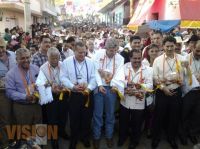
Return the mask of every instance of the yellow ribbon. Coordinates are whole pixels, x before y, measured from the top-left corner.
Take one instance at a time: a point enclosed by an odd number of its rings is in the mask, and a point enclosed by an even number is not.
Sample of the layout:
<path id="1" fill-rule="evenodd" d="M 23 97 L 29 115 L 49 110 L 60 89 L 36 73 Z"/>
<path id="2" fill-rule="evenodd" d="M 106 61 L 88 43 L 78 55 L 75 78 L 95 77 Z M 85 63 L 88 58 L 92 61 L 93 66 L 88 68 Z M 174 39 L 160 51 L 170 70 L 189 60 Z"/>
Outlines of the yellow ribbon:
<path id="1" fill-rule="evenodd" d="M 179 74 L 181 70 L 181 66 L 180 61 L 177 60 L 176 65 L 176 70 Z"/>
<path id="2" fill-rule="evenodd" d="M 187 69 L 188 73 L 188 78 L 189 78 L 188 82 L 191 87 L 193 81 L 192 80 L 192 73 L 190 69 L 190 68 Z"/>
<path id="3" fill-rule="evenodd" d="M 39 99 L 40 97 L 40 96 L 38 92 L 34 92 L 34 94 L 33 95 Z"/>
<path id="4" fill-rule="evenodd" d="M 124 96 L 123 95 L 118 89 L 114 87 L 112 90 L 115 92 L 116 92 L 117 95 L 120 101 L 123 100 L 124 100 Z"/>
<path id="5" fill-rule="evenodd" d="M 63 99 L 64 93 L 67 93 L 70 97 L 71 95 L 71 91 L 69 89 L 65 88 L 66 89 L 63 89 L 59 96 L 59 100 L 62 101 Z"/>
<path id="6" fill-rule="evenodd" d="M 154 92 L 161 87 L 161 85 L 157 85 L 155 89 L 153 90 L 154 89 L 150 89 L 146 87 L 145 86 L 144 84 L 140 84 L 141 88 L 145 91 L 149 93 L 153 93 Z"/>
<path id="7" fill-rule="evenodd" d="M 80 93 L 84 94 L 83 95 L 87 97 L 86 104 L 85 102 L 85 107 L 89 108 L 87 107 L 89 107 L 90 99 L 89 94 L 90 94 L 88 90 L 86 90 Z"/>

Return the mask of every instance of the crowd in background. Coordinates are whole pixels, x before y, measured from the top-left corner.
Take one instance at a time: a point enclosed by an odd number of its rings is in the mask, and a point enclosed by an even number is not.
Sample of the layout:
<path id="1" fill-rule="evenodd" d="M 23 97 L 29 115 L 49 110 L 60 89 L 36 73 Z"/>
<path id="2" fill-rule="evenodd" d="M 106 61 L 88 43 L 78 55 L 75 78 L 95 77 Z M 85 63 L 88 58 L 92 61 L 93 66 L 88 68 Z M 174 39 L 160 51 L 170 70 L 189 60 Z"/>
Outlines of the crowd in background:
<path id="1" fill-rule="evenodd" d="M 179 138 L 182 145 L 188 145 L 188 138 L 194 145 L 198 144 L 198 138 L 200 131 L 200 123 L 199 119 L 200 113 L 200 103 L 198 99 L 200 94 L 200 29 L 190 29 L 182 31 L 179 27 L 174 28 L 170 33 L 164 33 L 154 30 L 150 30 L 144 34 L 132 31 L 125 28 L 114 29 L 104 26 L 73 26 L 58 28 L 51 28 L 46 24 L 33 24 L 31 33 L 25 32 L 18 26 L 11 29 L 6 28 L 4 36 L 0 39 L 0 97 L 3 99 L 0 104 L 0 115 L 4 117 L 1 123 L 4 125 L 13 124 L 36 124 L 41 123 L 58 125 L 58 132 L 59 136 L 65 139 L 70 139 L 70 149 L 75 149 L 79 140 L 83 143 L 85 147 L 90 147 L 90 138 L 92 133 L 93 147 L 96 149 L 100 148 L 101 132 L 102 126 L 105 125 L 105 132 L 107 147 L 112 148 L 114 143 L 113 138 L 116 110 L 119 115 L 119 128 L 117 144 L 119 147 L 123 146 L 129 135 L 130 141 L 128 148 L 133 149 L 138 146 L 142 132 L 146 133 L 147 137 L 152 139 L 152 148 L 158 148 L 163 128 L 171 148 L 178 149 L 177 138 Z M 59 149 L 58 140 L 51 140 L 52 149 Z M 12 143 L 4 138 L 0 144 L 2 147 L 6 147 Z M 66 123 L 70 123 L 70 138 L 65 129 Z M 38 96 L 29 89 L 29 84 L 34 84 L 33 90 L 37 90 Z M 22 142 L 18 140 L 14 148 Z M 116 109 L 115 103 L 120 106 Z M 63 97 L 59 97 L 62 92 Z"/>

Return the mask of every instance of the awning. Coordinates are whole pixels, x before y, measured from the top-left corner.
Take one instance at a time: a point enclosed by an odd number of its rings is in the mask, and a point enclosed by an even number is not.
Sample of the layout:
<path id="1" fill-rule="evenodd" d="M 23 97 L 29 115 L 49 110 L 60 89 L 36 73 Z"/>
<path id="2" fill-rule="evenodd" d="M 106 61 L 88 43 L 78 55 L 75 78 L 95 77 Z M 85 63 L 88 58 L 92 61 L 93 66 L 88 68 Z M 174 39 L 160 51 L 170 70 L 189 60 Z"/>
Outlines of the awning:
<path id="1" fill-rule="evenodd" d="M 130 21 L 128 25 L 127 25 L 129 29 L 133 28 L 137 28 L 135 27 L 138 26 L 142 24 L 144 22 L 147 15 L 152 5 L 154 4 L 155 0 L 140 0 L 136 9 L 133 16 Z"/>
<path id="2" fill-rule="evenodd" d="M 186 21 L 181 21 L 180 27 L 183 28 L 200 28 L 200 21 L 190 21 L 184 20 Z"/>
<path id="3" fill-rule="evenodd" d="M 156 30 L 160 30 L 162 32 L 168 32 L 172 30 L 174 28 L 180 24 L 180 20 L 154 20 L 152 21 L 151 21 L 147 23 L 149 27 L 150 28 Z"/>

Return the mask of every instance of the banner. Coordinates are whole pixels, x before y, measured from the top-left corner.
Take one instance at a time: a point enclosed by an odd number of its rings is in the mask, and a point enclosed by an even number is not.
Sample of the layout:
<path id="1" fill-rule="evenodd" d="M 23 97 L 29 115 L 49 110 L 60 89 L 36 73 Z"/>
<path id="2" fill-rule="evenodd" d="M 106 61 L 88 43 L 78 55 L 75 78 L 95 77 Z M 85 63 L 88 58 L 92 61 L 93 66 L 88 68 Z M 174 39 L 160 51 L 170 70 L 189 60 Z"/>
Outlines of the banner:
<path id="1" fill-rule="evenodd" d="M 65 0 L 55 0 L 55 5 L 57 6 L 64 5 L 65 4 Z"/>
<path id="2" fill-rule="evenodd" d="M 133 15 L 133 16 L 130 21 L 128 25 L 128 26 L 131 25 L 141 25 L 145 20 L 145 18 L 149 11 L 152 5 L 154 4 L 155 0 L 140 0 L 136 9 Z"/>

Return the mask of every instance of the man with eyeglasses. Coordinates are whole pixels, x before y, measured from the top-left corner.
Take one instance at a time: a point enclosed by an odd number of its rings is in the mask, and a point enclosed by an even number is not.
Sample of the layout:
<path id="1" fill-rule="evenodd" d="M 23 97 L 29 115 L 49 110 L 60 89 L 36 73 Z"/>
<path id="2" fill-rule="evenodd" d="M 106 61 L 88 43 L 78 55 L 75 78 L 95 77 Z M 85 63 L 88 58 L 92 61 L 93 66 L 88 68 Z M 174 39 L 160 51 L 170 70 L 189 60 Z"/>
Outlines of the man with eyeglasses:
<path id="1" fill-rule="evenodd" d="M 6 50 L 6 45 L 5 41 L 1 38 L 0 39 L 0 125 L 2 125 L 2 128 L 6 125 L 11 123 L 11 105 L 10 100 L 6 97 L 5 90 L 5 76 L 8 71 L 13 67 L 16 65 L 15 54 L 16 53 Z M 6 146 L 8 144 L 8 140 L 7 139 L 3 137 L 0 141 L 0 149 L 2 146 L 2 148 Z M 0 127 L 0 131 L 2 131 L 1 126 Z"/>
<path id="2" fill-rule="evenodd" d="M 38 103 L 38 99 L 36 95 L 35 81 L 37 77 L 39 72 L 39 68 L 37 66 L 30 64 L 30 53 L 29 49 L 21 48 L 16 51 L 16 55 L 17 65 L 10 70 L 6 75 L 6 80 L 5 84 L 6 92 L 7 97 L 12 100 L 13 104 L 13 107 L 12 107 L 15 124 L 20 125 L 29 125 L 40 124 L 42 119 L 41 114 L 41 108 L 39 104 Z M 25 134 L 17 137 L 18 141 L 17 145 L 21 145 L 22 138 L 23 139 L 25 139 L 31 137 Z M 14 148 L 18 148 L 17 146 Z"/>
<path id="3" fill-rule="evenodd" d="M 79 139 L 79 137 L 85 148 L 90 148 L 91 147 L 89 139 L 90 133 L 90 127 L 92 116 L 92 92 L 96 86 L 95 77 L 95 65 L 92 60 L 87 57 L 86 56 L 86 50 L 85 46 L 82 41 L 78 41 L 75 44 L 74 53 L 75 55 L 67 58 L 63 62 L 60 73 L 60 79 L 64 86 L 65 87 L 70 89 L 71 91 L 71 95 L 69 99 L 69 107 L 70 129 L 71 133 L 70 140 L 70 144 L 69 149 L 76 149 L 77 143 Z"/>

